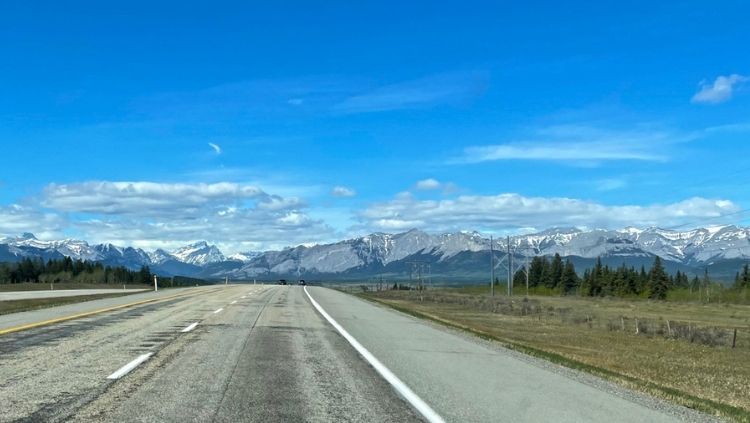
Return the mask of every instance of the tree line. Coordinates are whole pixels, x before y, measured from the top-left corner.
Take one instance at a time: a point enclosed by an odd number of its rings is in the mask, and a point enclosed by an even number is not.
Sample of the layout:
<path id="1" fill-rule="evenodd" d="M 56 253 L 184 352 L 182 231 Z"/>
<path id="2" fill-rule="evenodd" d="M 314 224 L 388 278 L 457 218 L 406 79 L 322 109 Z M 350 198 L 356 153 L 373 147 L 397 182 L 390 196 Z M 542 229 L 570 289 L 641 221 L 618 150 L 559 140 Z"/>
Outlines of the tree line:
<path id="1" fill-rule="evenodd" d="M 54 283 L 67 282 L 90 283 L 137 284 L 149 284 L 153 282 L 153 275 L 148 266 L 143 266 L 138 270 L 131 270 L 122 266 L 106 266 L 98 262 L 74 260 L 69 257 L 45 261 L 40 258 L 31 258 L 27 257 L 16 263 L 0 263 L 0 283 L 14 283 L 33 282 Z"/>
<path id="2" fill-rule="evenodd" d="M 558 253 L 551 258 L 543 257 L 533 257 L 528 270 L 528 282 L 530 288 L 542 287 L 559 292 L 564 295 L 575 294 L 592 297 L 615 296 L 622 297 L 637 296 L 663 300 L 667 298 L 667 293 L 673 289 L 686 289 L 697 292 L 711 284 L 707 271 L 702 278 L 695 276 L 691 279 L 686 273 L 679 271 L 672 275 L 667 273 L 660 257 L 656 256 L 649 270 L 642 266 L 638 269 L 626 266 L 612 267 L 603 265 L 599 257 L 593 268 L 586 269 L 581 277 L 577 274 L 573 263 L 568 259 L 564 260 Z M 750 268 L 746 264 L 741 271 L 736 274 L 735 285 L 737 289 L 750 288 Z M 513 286 L 526 286 L 526 275 L 522 269 L 514 275 Z"/>

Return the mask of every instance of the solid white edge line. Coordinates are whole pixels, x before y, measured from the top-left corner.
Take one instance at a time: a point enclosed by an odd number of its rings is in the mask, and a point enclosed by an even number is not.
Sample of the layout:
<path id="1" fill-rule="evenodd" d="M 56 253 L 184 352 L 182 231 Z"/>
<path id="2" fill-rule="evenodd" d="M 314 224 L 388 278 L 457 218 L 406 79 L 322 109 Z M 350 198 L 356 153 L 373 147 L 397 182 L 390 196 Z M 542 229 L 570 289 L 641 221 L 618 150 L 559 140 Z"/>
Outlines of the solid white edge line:
<path id="1" fill-rule="evenodd" d="M 150 358 L 154 353 L 148 353 L 140 356 L 135 359 L 107 377 L 107 379 L 115 380 L 121 378 L 126 375 L 138 366 Z"/>
<path id="2" fill-rule="evenodd" d="M 339 324 L 315 301 L 307 290 L 307 287 L 303 287 L 306 294 L 315 308 L 354 348 L 387 382 L 429 422 L 434 423 L 444 423 L 443 418 L 436 412 L 404 383 L 363 346 Z"/>
<path id="3" fill-rule="evenodd" d="M 191 331 L 197 327 L 198 323 L 199 322 L 194 322 L 185 328 L 181 330 L 182 333 L 186 333 Z"/>
<path id="4" fill-rule="evenodd" d="M 215 314 L 216 314 L 224 310 L 222 309 L 224 308 L 221 308 L 217 309 L 217 310 L 212 313 Z"/>

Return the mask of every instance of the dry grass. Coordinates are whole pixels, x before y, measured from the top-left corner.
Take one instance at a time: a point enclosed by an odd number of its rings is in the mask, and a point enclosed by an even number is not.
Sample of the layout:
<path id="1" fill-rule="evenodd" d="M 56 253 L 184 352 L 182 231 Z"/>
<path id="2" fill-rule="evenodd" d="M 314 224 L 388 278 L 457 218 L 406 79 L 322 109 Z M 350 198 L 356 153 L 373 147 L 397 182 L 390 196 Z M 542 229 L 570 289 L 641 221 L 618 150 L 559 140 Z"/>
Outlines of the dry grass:
<path id="1" fill-rule="evenodd" d="M 24 283 L 14 283 L 16 284 L 4 283 L 0 284 L 0 292 L 27 291 L 39 291 L 50 290 L 50 284 L 46 283 L 39 283 L 28 282 Z M 124 288 L 122 284 L 108 284 L 86 283 L 58 283 L 54 284 L 54 290 L 87 289 L 111 289 L 115 290 Z M 132 289 L 148 289 L 152 286 L 141 284 L 127 284 L 125 288 Z"/>
<path id="2" fill-rule="evenodd" d="M 59 306 L 64 305 L 100 299 L 116 297 L 132 294 L 130 293 L 121 293 L 102 294 L 49 298 L 27 299 L 0 301 L 0 315 L 15 313 Z"/>
<path id="3" fill-rule="evenodd" d="M 539 297 L 528 299 L 490 298 L 486 296 L 445 290 L 422 294 L 412 291 L 389 291 L 365 294 L 370 298 L 410 313 L 429 318 L 499 340 L 520 349 L 607 377 L 628 386 L 695 408 L 741 421 L 750 421 L 750 306 L 735 305 L 667 303 L 653 301 Z M 674 333 L 683 324 L 693 333 L 707 333 L 708 340 L 680 338 Z M 711 337 L 716 333 L 730 333 L 735 328 L 740 328 L 736 349 L 726 346 L 732 342 L 723 336 Z M 670 320 L 671 338 L 665 331 L 666 320 Z M 641 326 L 640 334 L 635 334 L 635 318 Z M 624 320 L 627 326 L 624 332 L 621 326 Z"/>

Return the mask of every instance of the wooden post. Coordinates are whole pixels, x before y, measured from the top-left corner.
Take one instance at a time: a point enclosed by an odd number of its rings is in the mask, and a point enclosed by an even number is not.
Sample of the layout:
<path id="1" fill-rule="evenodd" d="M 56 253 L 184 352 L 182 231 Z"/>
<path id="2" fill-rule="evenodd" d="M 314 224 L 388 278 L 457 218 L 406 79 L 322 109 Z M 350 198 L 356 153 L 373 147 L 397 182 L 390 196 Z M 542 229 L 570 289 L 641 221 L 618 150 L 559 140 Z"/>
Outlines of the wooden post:
<path id="1" fill-rule="evenodd" d="M 625 325 L 624 317 L 621 316 L 621 328 L 623 332 L 626 330 Z"/>
<path id="2" fill-rule="evenodd" d="M 733 350 L 736 346 L 737 333 L 737 329 L 735 328 L 733 332 L 732 346 Z"/>
<path id="3" fill-rule="evenodd" d="M 666 321 L 667 325 L 668 335 L 671 339 L 672 336 L 672 332 L 671 329 L 670 322 L 669 320 Z"/>
<path id="4" fill-rule="evenodd" d="M 635 318 L 635 334 L 639 334 L 639 327 L 638 320 L 639 319 Z"/>

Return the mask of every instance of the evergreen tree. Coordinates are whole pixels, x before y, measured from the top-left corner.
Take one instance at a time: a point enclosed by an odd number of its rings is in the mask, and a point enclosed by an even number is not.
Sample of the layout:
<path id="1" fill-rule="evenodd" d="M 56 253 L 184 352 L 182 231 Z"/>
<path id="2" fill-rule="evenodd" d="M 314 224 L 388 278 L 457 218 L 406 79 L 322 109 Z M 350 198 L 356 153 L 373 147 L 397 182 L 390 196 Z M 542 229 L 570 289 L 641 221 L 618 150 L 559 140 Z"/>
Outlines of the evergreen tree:
<path id="1" fill-rule="evenodd" d="M 532 258 L 529 268 L 529 283 L 530 287 L 534 287 L 539 286 L 544 284 L 544 270 L 546 261 L 546 257 L 540 257 L 536 256 Z"/>
<path id="2" fill-rule="evenodd" d="M 564 269 L 564 265 L 561 257 L 557 252 L 554 256 L 550 265 L 550 277 L 547 283 L 547 288 L 555 288 L 559 286 L 561 282 L 562 276 Z"/>
<path id="3" fill-rule="evenodd" d="M 669 278 L 662 264 L 660 257 L 656 255 L 654 263 L 649 274 L 649 298 L 662 300 L 666 299 L 667 293 L 670 287 Z"/>
<path id="4" fill-rule="evenodd" d="M 570 260 L 566 260 L 561 278 L 561 283 L 563 295 L 567 295 L 576 292 L 576 289 L 579 285 L 579 279 L 577 275 L 573 264 Z"/>

